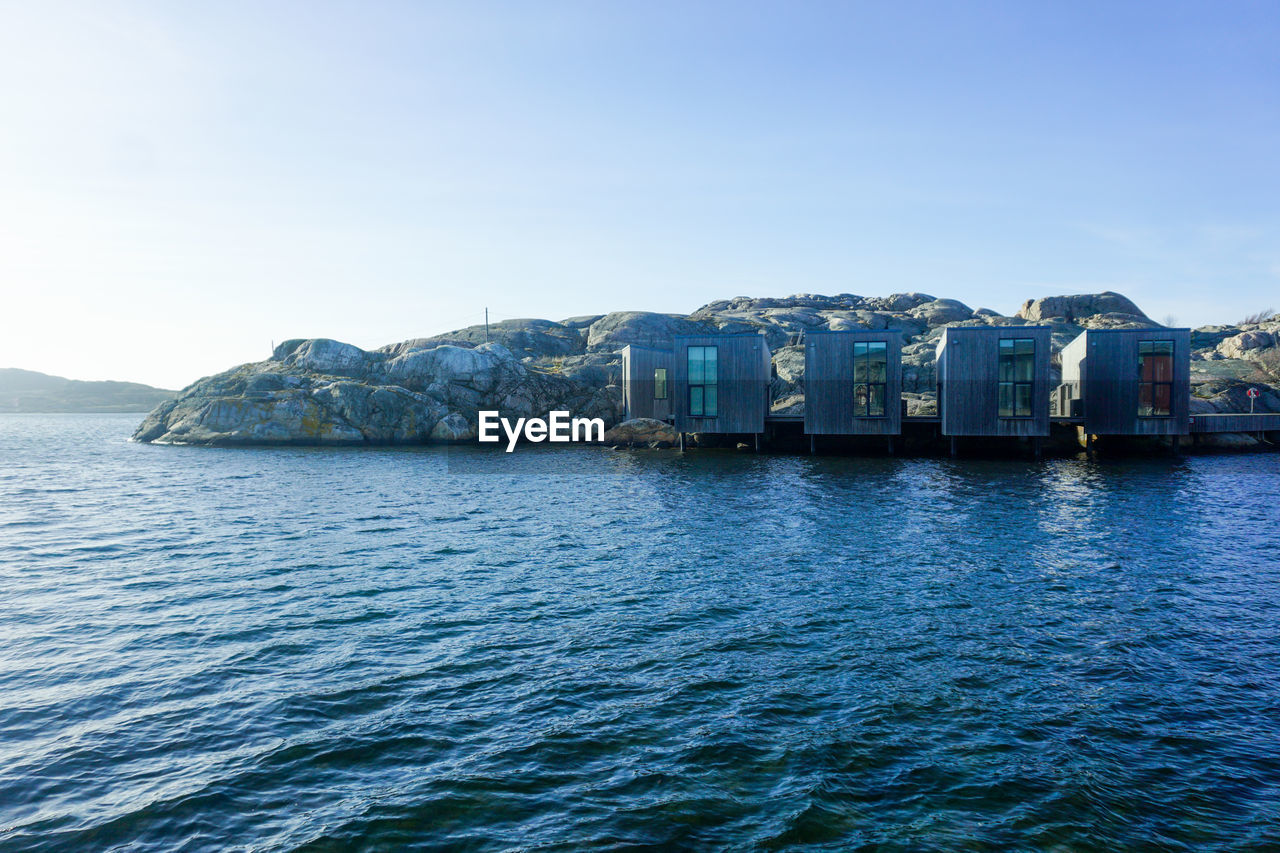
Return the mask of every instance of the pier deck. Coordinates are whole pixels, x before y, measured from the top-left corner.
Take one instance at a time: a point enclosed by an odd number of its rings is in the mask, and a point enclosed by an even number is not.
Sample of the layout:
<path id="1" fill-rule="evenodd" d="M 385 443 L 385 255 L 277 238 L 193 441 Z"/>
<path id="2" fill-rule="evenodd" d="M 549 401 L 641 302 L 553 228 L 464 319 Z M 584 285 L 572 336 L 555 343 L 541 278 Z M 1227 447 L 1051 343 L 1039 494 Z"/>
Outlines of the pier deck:
<path id="1" fill-rule="evenodd" d="M 1232 432 L 1251 433 L 1267 431 L 1280 431 L 1280 413 L 1225 413 L 1221 414 L 1200 414 L 1191 416 L 1191 434 Z"/>
<path id="2" fill-rule="evenodd" d="M 1280 431 L 1280 413 L 1224 413 L 1220 414 L 1200 414 L 1191 416 L 1190 432 L 1194 434 L 1236 432 L 1247 433 Z M 765 422 L 769 424 L 791 424 L 804 423 L 803 413 L 772 413 L 765 416 Z M 903 416 L 902 421 L 904 426 L 914 424 L 940 424 L 940 416 Z M 1083 417 L 1055 417 L 1050 418 L 1053 423 L 1066 426 L 1081 426 L 1086 422 Z"/>

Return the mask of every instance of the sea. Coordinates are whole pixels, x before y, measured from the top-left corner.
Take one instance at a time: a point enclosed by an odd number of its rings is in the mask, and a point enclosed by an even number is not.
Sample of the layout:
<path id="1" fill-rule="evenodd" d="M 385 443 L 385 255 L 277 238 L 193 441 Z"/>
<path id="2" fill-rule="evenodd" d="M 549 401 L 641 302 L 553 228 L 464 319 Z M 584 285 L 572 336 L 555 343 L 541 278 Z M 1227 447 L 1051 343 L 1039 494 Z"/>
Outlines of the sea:
<path id="1" fill-rule="evenodd" d="M 0 415 L 0 851 L 675 850 L 1248 850 L 1280 848 L 1280 454 L 1045 460 L 777 455 L 720 450 L 619 452 L 597 447 L 308 449 L 151 446 L 128 441 L 142 415 Z"/>

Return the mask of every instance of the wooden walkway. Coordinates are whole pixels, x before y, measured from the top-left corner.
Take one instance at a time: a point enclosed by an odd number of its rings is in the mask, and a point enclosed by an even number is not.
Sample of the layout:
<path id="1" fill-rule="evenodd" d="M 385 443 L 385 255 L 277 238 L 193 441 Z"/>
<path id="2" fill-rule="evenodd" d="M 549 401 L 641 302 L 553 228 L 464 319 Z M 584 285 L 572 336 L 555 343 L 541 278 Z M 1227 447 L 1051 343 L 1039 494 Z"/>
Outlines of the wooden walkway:
<path id="1" fill-rule="evenodd" d="M 1190 430 L 1192 434 L 1237 432 L 1250 433 L 1280 431 L 1280 413 L 1225 413 L 1221 414 L 1200 414 L 1191 416 Z M 766 424 L 790 424 L 803 423 L 805 415 L 792 413 L 772 413 L 765 416 Z M 914 425 L 940 424 L 939 416 L 904 416 L 903 426 Z M 1052 423 L 1068 426 L 1084 424 L 1084 419 L 1080 417 L 1052 417 Z"/>
<path id="2" fill-rule="evenodd" d="M 1274 413 L 1225 413 L 1221 414 L 1200 414 L 1191 416 L 1191 434 L 1232 432 L 1239 433 L 1252 433 L 1266 431 L 1280 431 L 1280 414 Z"/>

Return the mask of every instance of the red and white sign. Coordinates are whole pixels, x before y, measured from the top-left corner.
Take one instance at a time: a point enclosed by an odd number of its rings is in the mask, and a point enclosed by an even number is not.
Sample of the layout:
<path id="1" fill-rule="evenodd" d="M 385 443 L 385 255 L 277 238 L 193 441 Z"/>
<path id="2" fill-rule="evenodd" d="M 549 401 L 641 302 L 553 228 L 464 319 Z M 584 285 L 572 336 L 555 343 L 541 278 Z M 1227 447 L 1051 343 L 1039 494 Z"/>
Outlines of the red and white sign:
<path id="1" fill-rule="evenodd" d="M 1247 391 L 1247 396 L 1252 399 L 1259 397 L 1259 393 L 1258 389 L 1250 387 Z"/>

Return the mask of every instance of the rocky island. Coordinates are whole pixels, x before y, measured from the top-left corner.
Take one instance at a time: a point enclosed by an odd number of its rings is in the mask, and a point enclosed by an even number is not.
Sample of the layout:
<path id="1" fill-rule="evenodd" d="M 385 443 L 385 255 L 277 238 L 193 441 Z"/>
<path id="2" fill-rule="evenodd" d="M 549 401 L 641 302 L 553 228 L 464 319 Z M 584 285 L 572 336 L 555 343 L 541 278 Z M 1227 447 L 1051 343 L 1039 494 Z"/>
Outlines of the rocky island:
<path id="1" fill-rule="evenodd" d="M 668 346 L 676 335 L 743 332 L 763 333 L 773 354 L 772 409 L 779 413 L 803 412 L 804 334 L 810 330 L 896 329 L 904 333 L 903 387 L 909 414 L 932 414 L 936 403 L 935 345 L 947 326 L 1049 325 L 1055 354 L 1084 329 L 1160 327 L 1132 302 L 1117 292 L 1028 299 L 1014 317 L 917 292 L 878 297 L 800 294 L 782 298 L 737 298 L 712 302 L 687 315 L 625 311 L 555 320 L 510 320 L 366 350 L 330 339 L 292 339 L 277 346 L 269 358 L 199 380 L 156 407 L 133 434 L 137 441 L 194 444 L 410 444 L 474 440 L 479 410 L 495 409 L 513 417 L 542 417 L 559 408 L 617 427 L 624 413 L 619 385 L 620 349 L 627 345 Z M 1280 383 L 1280 321 L 1264 314 L 1235 326 L 1206 326 L 1192 331 L 1192 413 L 1248 411 L 1247 388 L 1260 388 L 1256 412 L 1280 412 L 1280 394 L 1271 383 Z M 607 441 L 652 434 L 653 424 L 631 424 L 614 431 Z M 1212 437 L 1219 446 L 1248 447 L 1259 441 L 1251 435 L 1227 434 Z"/>

